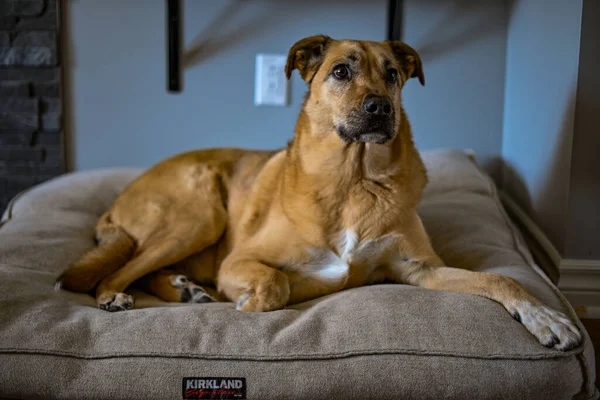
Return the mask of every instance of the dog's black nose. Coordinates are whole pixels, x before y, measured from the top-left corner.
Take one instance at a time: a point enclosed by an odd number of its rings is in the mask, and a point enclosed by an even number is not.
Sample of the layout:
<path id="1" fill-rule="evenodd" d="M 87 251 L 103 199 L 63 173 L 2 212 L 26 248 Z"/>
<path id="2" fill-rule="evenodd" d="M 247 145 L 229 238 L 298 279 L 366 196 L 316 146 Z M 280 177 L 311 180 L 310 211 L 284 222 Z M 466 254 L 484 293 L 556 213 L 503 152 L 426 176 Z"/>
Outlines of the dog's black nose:
<path id="1" fill-rule="evenodd" d="M 363 103 L 363 111 L 368 114 L 375 116 L 389 116 L 392 112 L 392 108 L 391 103 L 388 98 L 382 96 L 372 95 L 368 95 L 365 99 Z"/>

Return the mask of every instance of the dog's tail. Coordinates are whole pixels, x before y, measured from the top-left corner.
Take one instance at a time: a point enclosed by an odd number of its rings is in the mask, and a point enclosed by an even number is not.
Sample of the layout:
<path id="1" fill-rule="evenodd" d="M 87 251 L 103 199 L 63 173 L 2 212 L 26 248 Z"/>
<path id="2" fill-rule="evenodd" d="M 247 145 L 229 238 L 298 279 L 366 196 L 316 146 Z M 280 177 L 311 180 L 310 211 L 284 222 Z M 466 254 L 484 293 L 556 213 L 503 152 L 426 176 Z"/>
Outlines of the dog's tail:
<path id="1" fill-rule="evenodd" d="M 119 269 L 127 263 L 133 256 L 136 246 L 134 240 L 120 227 L 112 222 L 108 212 L 101 217 L 96 230 L 96 236 L 98 240 L 98 246 L 87 252 L 81 259 L 71 266 L 57 278 L 56 282 L 55 289 L 59 290 L 63 288 L 70 291 L 86 293 L 91 291 L 101 280 Z"/>

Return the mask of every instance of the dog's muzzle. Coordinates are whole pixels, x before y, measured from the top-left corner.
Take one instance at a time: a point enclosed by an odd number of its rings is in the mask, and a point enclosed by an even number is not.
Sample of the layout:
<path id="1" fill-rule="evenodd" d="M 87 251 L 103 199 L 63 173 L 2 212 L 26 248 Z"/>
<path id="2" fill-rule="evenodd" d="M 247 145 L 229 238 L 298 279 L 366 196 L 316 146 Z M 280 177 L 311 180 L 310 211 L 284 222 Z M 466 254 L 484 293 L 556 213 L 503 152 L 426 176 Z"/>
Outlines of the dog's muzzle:
<path id="1" fill-rule="evenodd" d="M 358 120 L 354 118 L 346 120 L 346 123 L 338 124 L 337 131 L 340 138 L 347 143 L 357 142 L 361 142 L 383 144 L 391 140 L 394 136 L 394 122 L 393 117 L 379 118 L 376 119 L 364 117 Z"/>
<path id="2" fill-rule="evenodd" d="M 383 144 L 389 141 L 394 137 L 393 120 L 392 118 L 388 118 L 384 121 L 361 121 L 357 123 L 348 123 L 338 125 L 337 130 L 339 137 L 344 141 L 348 143 L 357 142 L 361 142 Z"/>
<path id="3" fill-rule="evenodd" d="M 353 112 L 343 123 L 338 124 L 337 129 L 340 138 L 346 142 L 363 142 L 383 144 L 392 139 L 394 135 L 394 114 L 392 105 L 388 98 L 381 96 L 369 95 L 365 99 L 362 105 L 362 110 Z"/>

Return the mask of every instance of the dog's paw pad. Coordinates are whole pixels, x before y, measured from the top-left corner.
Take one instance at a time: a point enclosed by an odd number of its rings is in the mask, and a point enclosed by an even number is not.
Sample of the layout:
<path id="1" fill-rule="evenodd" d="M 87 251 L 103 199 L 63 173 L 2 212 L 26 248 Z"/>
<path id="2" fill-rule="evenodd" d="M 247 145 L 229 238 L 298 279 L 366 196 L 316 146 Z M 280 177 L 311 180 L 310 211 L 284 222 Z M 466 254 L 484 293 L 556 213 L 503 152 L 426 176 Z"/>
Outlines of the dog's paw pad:
<path id="1" fill-rule="evenodd" d="M 190 282 L 190 281 L 186 276 L 182 275 L 178 275 L 171 278 L 171 284 L 175 287 L 183 288 L 183 287 L 187 286 Z"/>
<path id="2" fill-rule="evenodd" d="M 244 293 L 238 297 L 236 304 L 236 309 L 240 311 L 243 311 L 245 306 L 248 302 L 251 296 L 249 293 Z"/>
<path id="3" fill-rule="evenodd" d="M 192 283 L 189 284 L 189 285 L 181 289 L 181 302 L 186 303 L 195 303 L 197 304 L 213 302 L 216 301 L 200 287 Z"/>
<path id="4" fill-rule="evenodd" d="M 128 310 L 132 308 L 134 303 L 133 297 L 124 293 L 115 293 L 117 294 L 102 295 L 97 299 L 97 303 L 99 308 L 106 311 L 113 312 L 123 311 Z"/>
<path id="5" fill-rule="evenodd" d="M 578 346 L 581 342 L 582 338 L 581 333 L 577 327 L 571 322 L 567 316 L 562 313 L 542 305 L 534 305 L 528 302 L 519 302 L 513 310 L 509 310 L 515 319 L 523 324 L 539 341 L 543 345 L 549 348 L 553 348 L 557 350 L 566 351 Z"/>

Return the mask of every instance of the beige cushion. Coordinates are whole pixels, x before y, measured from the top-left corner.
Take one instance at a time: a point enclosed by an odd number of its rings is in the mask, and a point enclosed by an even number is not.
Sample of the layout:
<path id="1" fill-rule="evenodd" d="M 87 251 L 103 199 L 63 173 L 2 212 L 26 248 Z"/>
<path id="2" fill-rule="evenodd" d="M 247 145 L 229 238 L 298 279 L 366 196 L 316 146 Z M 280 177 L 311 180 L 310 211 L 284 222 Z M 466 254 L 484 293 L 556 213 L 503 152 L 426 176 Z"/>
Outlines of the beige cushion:
<path id="1" fill-rule="evenodd" d="M 593 348 L 586 333 L 582 347 L 564 353 L 543 347 L 497 303 L 476 296 L 438 292 L 402 285 L 380 285 L 349 290 L 286 309 L 268 313 L 241 313 L 229 303 L 189 305 L 164 303 L 148 295 L 139 295 L 135 310 L 113 314 L 95 308 L 92 296 L 53 291 L 54 280 L 61 271 L 93 245 L 94 222 L 139 170 L 108 170 L 71 174 L 36 187 L 17 198 L 6 211 L 0 231 L 0 397 L 19 398 L 46 397 L 116 399 L 180 398 L 183 377 L 246 377 L 249 399 L 457 398 L 462 399 L 512 398 L 521 399 L 596 398 Z M 532 260 L 521 239 L 501 207 L 491 181 L 460 151 L 439 151 L 424 153 L 431 180 L 420 211 L 435 248 L 447 264 L 508 275 L 521 282 L 543 301 L 577 319 L 570 306 Z"/>

